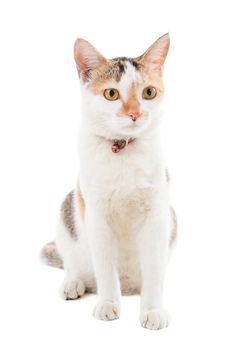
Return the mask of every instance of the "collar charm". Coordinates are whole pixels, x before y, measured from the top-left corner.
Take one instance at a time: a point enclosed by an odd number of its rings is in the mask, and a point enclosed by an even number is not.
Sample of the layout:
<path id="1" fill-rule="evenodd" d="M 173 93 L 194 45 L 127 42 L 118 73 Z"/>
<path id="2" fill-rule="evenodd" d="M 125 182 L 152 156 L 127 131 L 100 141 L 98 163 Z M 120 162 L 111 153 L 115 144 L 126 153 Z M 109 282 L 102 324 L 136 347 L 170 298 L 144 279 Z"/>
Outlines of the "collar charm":
<path id="1" fill-rule="evenodd" d="M 112 151 L 113 153 L 117 153 L 121 150 L 127 146 L 125 145 L 127 145 L 133 141 L 135 140 L 131 138 L 127 140 L 123 139 L 119 139 L 121 140 L 115 139 L 113 142 L 112 147 Z"/>

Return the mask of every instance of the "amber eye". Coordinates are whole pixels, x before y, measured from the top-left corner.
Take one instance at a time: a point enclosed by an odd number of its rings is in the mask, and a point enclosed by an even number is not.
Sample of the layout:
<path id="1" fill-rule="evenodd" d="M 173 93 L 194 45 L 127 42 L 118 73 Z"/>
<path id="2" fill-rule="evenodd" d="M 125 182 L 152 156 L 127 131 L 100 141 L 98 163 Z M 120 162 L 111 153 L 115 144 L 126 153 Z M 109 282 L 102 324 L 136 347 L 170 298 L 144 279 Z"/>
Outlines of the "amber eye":
<path id="1" fill-rule="evenodd" d="M 157 91 L 155 87 L 150 86 L 146 87 L 143 91 L 143 97 L 144 99 L 148 99 L 150 100 L 155 98 L 157 94 Z"/>
<path id="2" fill-rule="evenodd" d="M 104 92 L 104 96 L 107 100 L 114 101 L 118 99 L 119 97 L 119 91 L 116 89 L 105 89 Z"/>

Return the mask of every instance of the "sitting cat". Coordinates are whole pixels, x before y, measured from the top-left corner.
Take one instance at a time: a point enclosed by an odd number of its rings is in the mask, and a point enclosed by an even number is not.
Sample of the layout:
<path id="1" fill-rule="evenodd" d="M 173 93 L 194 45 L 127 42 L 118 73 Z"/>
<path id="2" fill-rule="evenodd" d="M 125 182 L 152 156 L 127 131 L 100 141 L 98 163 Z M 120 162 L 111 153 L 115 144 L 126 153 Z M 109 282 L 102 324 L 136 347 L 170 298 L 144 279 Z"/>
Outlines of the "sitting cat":
<path id="1" fill-rule="evenodd" d="M 141 293 L 140 321 L 142 326 L 151 329 L 161 329 L 169 324 L 169 316 L 163 305 L 163 285 L 167 261 L 176 238 L 176 219 L 174 211 L 170 205 L 168 190 L 168 178 L 160 147 L 159 126 L 164 88 L 162 78 L 163 66 L 169 47 L 169 35 L 167 34 L 158 39 L 144 54 L 136 58 L 121 57 L 113 59 L 106 59 L 89 43 L 81 38 L 77 40 L 74 47 L 74 55 L 81 84 L 82 104 L 79 144 L 80 173 L 78 182 L 74 190 L 68 194 L 62 205 L 55 242 L 50 243 L 43 247 L 41 254 L 45 262 L 53 266 L 64 268 L 65 276 L 61 291 L 64 299 L 75 299 L 82 296 L 85 292 L 97 292 L 98 301 L 93 314 L 99 320 L 109 320 L 118 319 L 120 312 L 120 294 L 128 294 Z"/>

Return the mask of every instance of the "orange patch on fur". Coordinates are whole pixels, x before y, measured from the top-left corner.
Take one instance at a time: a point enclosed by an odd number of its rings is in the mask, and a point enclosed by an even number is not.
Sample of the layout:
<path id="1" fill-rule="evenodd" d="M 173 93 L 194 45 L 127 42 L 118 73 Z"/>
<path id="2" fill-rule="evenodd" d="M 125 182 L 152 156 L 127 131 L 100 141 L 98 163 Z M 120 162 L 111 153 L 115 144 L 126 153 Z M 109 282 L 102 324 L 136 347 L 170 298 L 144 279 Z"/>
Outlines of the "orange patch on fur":
<path id="1" fill-rule="evenodd" d="M 79 186 L 79 183 L 76 190 L 76 197 L 78 201 L 79 208 L 80 214 L 82 219 L 84 219 L 85 211 L 85 202 Z"/>
<path id="2" fill-rule="evenodd" d="M 157 65 L 149 64 L 143 64 L 142 68 L 141 73 L 143 76 L 145 78 L 143 79 L 148 81 L 148 85 L 150 85 L 156 87 L 158 91 L 156 91 L 160 94 L 164 93 L 164 86 L 162 78 L 162 69 L 158 67 L 155 66 Z"/>
<path id="3" fill-rule="evenodd" d="M 134 81 L 128 91 L 128 97 L 126 101 L 123 101 L 122 107 L 119 112 L 119 115 L 124 116 L 129 116 L 130 112 L 134 111 L 139 112 L 140 112 L 140 104 L 137 98 L 135 86 L 135 82 Z"/>
<path id="4" fill-rule="evenodd" d="M 119 81 L 121 77 L 119 66 L 116 61 L 112 60 L 107 60 L 105 64 L 104 64 L 98 69 L 93 72 L 92 73 L 91 82 L 89 83 L 89 87 L 91 91 L 95 94 L 97 94 L 101 93 L 101 89 L 102 91 L 105 82 L 114 80 L 115 81 Z M 122 62 L 125 66 L 125 62 L 121 61 Z"/>

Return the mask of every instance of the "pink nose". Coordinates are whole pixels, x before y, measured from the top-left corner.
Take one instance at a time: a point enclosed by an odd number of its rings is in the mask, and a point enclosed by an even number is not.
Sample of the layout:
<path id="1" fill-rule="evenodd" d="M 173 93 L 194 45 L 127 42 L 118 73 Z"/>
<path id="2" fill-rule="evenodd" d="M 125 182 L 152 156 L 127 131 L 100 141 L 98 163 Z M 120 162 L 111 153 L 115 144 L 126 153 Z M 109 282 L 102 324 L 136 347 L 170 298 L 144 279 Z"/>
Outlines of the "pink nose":
<path id="1" fill-rule="evenodd" d="M 133 121 L 136 121 L 139 116 L 141 115 L 140 111 L 131 111 L 130 110 L 129 115 Z"/>

